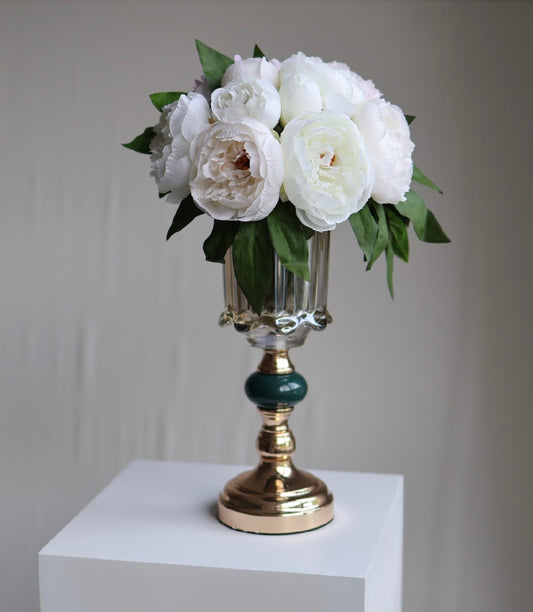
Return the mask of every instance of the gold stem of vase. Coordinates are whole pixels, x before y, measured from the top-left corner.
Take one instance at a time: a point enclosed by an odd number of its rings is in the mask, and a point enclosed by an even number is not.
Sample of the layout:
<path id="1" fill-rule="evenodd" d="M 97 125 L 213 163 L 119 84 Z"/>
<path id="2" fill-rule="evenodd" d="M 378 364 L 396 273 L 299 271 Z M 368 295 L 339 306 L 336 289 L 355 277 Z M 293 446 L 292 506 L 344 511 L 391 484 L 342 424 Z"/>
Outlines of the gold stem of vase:
<path id="1" fill-rule="evenodd" d="M 288 350 L 281 349 L 279 350 L 270 350 L 268 349 L 263 351 L 263 357 L 257 369 L 261 374 L 288 374 L 294 372 L 295 368 L 290 359 L 288 354 Z"/>
<path id="2" fill-rule="evenodd" d="M 241 474 L 229 481 L 219 496 L 218 505 L 219 518 L 222 523 L 237 530 L 267 534 L 286 534 L 312 530 L 329 523 L 333 517 L 333 497 L 323 482 L 308 472 L 297 469 L 291 459 L 296 447 L 294 437 L 288 425 L 288 419 L 294 408 L 294 404 L 302 399 L 307 389 L 305 379 L 295 372 L 286 350 L 265 350 L 257 372 L 249 377 L 246 386 L 247 396 L 257 404 L 263 421 L 256 445 L 260 460 L 256 468 Z"/>

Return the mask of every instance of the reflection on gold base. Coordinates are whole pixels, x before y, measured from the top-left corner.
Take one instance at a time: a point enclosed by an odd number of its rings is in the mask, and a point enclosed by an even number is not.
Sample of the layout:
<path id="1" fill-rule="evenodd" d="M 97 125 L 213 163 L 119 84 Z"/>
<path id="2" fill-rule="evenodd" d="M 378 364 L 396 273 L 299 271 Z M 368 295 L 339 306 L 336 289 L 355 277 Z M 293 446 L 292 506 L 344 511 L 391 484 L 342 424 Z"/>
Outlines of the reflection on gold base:
<path id="1" fill-rule="evenodd" d="M 273 464 L 263 463 L 253 470 L 243 473 L 228 482 L 218 499 L 218 510 L 219 520 L 227 526 L 237 530 L 263 534 L 287 534 L 313 530 L 330 522 L 333 518 L 333 497 L 323 482 L 311 474 L 297 469 L 291 464 L 282 466 Z"/>

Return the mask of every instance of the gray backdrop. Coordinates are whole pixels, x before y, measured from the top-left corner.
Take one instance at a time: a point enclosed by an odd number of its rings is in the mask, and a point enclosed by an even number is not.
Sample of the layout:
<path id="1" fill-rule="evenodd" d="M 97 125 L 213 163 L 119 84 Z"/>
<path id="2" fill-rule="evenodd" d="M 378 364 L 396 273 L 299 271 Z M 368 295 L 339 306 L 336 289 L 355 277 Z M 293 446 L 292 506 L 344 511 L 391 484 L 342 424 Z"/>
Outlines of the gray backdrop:
<path id="1" fill-rule="evenodd" d="M 242 391 L 243 380 L 255 367 L 261 355 L 233 331 L 216 326 L 222 302 L 221 266 L 204 262 L 201 245 L 210 228 L 205 218 L 165 245 L 164 237 L 174 209 L 158 199 L 145 158 L 118 146 L 158 118 L 147 97 L 152 91 L 189 89 L 200 70 L 193 43 L 196 37 L 229 54 L 249 55 L 255 41 L 271 56 L 283 58 L 298 50 L 345 63 L 377 84 L 386 97 L 417 118 L 412 128 L 417 163 L 445 189 L 445 197 L 423 192 L 454 243 L 433 247 L 412 240 L 411 263 L 396 266 L 396 300 L 388 298 L 383 263 L 367 274 L 348 225 L 333 235 L 329 305 L 335 321 L 325 333 L 312 335 L 291 357 L 310 384 L 310 394 L 292 420 L 298 443 L 297 464 L 311 468 L 404 473 L 406 483 L 404 609 L 410 612 L 514 612 L 530 610 L 533 485 L 530 408 L 532 295 L 531 112 L 532 4 L 507 2 L 360 2 L 284 0 L 106 1 L 0 0 L 0 183 L 1 187 L 0 368 L 0 608 L 8 612 L 38 612 L 36 552 L 102 487 L 133 458 L 253 464 L 258 417 Z"/>

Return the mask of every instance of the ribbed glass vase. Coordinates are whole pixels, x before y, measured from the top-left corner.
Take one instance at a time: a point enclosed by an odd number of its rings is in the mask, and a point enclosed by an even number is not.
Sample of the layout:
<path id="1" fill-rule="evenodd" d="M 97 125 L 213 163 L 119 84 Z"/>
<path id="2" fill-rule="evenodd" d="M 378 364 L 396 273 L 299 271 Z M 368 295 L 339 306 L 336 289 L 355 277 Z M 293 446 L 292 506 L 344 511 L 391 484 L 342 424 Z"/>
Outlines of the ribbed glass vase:
<path id="1" fill-rule="evenodd" d="M 256 404 L 263 421 L 256 443 L 260 461 L 255 468 L 238 475 L 226 484 L 218 499 L 218 517 L 223 524 L 238 530 L 257 533 L 280 534 L 296 533 L 315 529 L 329 523 L 333 518 L 334 506 L 333 497 L 326 484 L 311 473 L 296 468 L 291 458 L 297 446 L 287 421 L 295 405 L 305 397 L 307 390 L 305 378 L 295 371 L 288 353 L 289 349 L 302 345 L 310 329 L 322 330 L 332 321 L 326 306 L 327 298 L 330 234 L 326 232 L 316 234 L 308 241 L 310 280 L 306 281 L 284 268 L 274 253 L 272 283 L 260 314 L 254 312 L 236 281 L 231 251 L 227 253 L 224 266 L 224 282 L 225 308 L 220 318 L 220 325 L 233 324 L 236 330 L 244 334 L 250 344 L 263 350 L 263 357 L 256 371 L 248 377 L 245 386 L 246 396 Z"/>
<path id="2" fill-rule="evenodd" d="M 254 312 L 239 286 L 236 279 L 233 265 L 231 249 L 227 252 L 224 267 L 224 286 L 225 308 L 218 321 L 222 326 L 232 324 L 237 331 L 245 334 L 249 343 L 261 349 L 270 350 L 288 349 L 302 345 L 310 329 L 323 330 L 332 319 L 327 309 L 327 299 L 329 256 L 330 232 L 317 233 L 308 241 L 309 257 L 310 281 L 306 281 L 283 267 L 277 255 L 274 252 L 273 281 L 265 301 L 265 305 L 260 315 Z"/>

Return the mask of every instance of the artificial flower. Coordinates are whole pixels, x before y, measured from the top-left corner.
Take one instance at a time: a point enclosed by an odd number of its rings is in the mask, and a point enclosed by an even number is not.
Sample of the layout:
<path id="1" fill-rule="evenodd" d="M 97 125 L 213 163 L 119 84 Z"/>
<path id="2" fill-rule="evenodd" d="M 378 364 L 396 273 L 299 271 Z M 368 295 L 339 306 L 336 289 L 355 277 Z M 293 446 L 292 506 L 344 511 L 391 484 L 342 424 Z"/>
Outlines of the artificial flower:
<path id="1" fill-rule="evenodd" d="M 215 220 L 203 248 L 208 261 L 224 261 L 231 247 L 239 285 L 257 313 L 272 282 L 270 264 L 275 251 L 286 269 L 308 279 L 307 242 L 314 232 L 332 231 L 339 222 L 349 221 L 369 271 L 383 252 L 386 256 L 388 290 L 393 294 L 392 278 L 394 255 L 407 262 L 409 255 L 408 229 L 411 224 L 417 236 L 428 243 L 450 241 L 411 183 L 417 183 L 442 193 L 438 187 L 413 164 L 409 124 L 414 119 L 386 100 L 372 81 L 363 78 L 344 63 L 328 62 L 299 52 L 282 61 L 268 60 L 256 45 L 251 58 L 229 57 L 196 40 L 203 73 L 188 95 L 173 91 L 151 94 L 152 101 L 161 114 L 157 126 L 147 128 L 124 147 L 150 155 L 151 169 L 161 195 L 178 205 L 166 238 L 184 229 L 195 218 L 204 212 Z"/>
<path id="2" fill-rule="evenodd" d="M 301 103 L 305 105 L 305 97 L 309 87 L 302 93 L 298 94 L 299 81 L 305 83 L 314 82 L 319 90 L 322 106 L 320 110 L 331 110 L 344 113 L 349 116 L 353 115 L 360 104 L 366 100 L 365 93 L 358 80 L 348 71 L 342 67 L 326 63 L 319 57 L 309 57 L 300 52 L 282 62 L 280 70 L 280 88 L 284 88 L 284 94 L 282 98 L 282 116 L 288 120 L 298 115 L 287 114 L 283 106 L 283 99 L 295 99 L 299 94 L 302 99 Z M 296 79 L 288 77 L 299 77 Z"/>
<path id="3" fill-rule="evenodd" d="M 268 81 L 257 79 L 255 80 L 244 80 L 230 81 L 223 87 L 216 89 L 211 95 L 211 107 L 214 117 L 220 121 L 238 121 L 244 117 L 250 117 L 259 121 L 272 130 L 279 121 L 281 109 L 280 96 L 277 89 Z"/>
<path id="4" fill-rule="evenodd" d="M 356 113 L 354 119 L 364 139 L 374 169 L 375 177 L 371 194 L 374 201 L 383 204 L 396 204 L 405 200 L 405 194 L 409 189 L 413 172 L 412 153 L 414 149 L 414 145 L 410 138 L 410 130 L 402 110 L 398 107 L 382 99 L 370 101 L 366 104 L 362 105 Z"/>
<path id="5" fill-rule="evenodd" d="M 154 137 L 150 143 L 151 155 L 151 174 L 155 179 L 161 194 L 168 194 L 167 201 L 178 204 L 190 192 L 189 181 L 191 166 L 191 160 L 189 155 L 191 141 L 209 125 L 211 114 L 208 102 L 202 94 L 192 92 L 187 95 L 182 95 L 179 99 L 163 108 L 158 124 L 154 128 Z"/>
<path id="6" fill-rule="evenodd" d="M 191 195 L 199 208 L 215 219 L 222 220 L 256 221 L 265 218 L 275 207 L 279 199 L 280 188 L 283 180 L 283 161 L 281 145 L 270 130 L 263 123 L 251 118 L 245 117 L 238 122 L 216 122 L 195 139 L 192 148 L 192 166 L 190 178 Z"/>
<path id="7" fill-rule="evenodd" d="M 252 80 L 259 79 L 268 81 L 277 88 L 279 87 L 279 69 L 274 62 L 270 62 L 264 58 L 249 58 L 245 59 L 240 59 L 228 67 L 223 76 L 220 84 L 224 86 L 231 81 L 243 79 L 244 80 Z"/>
<path id="8" fill-rule="evenodd" d="M 355 125 L 345 114 L 333 111 L 324 111 L 291 120 L 280 135 L 285 161 L 285 178 L 283 184 L 285 195 L 295 206 L 297 216 L 303 224 L 317 231 L 333 230 L 337 224 L 347 220 L 349 216 L 362 208 L 368 200 L 373 182 L 373 172 L 363 139 Z"/>

